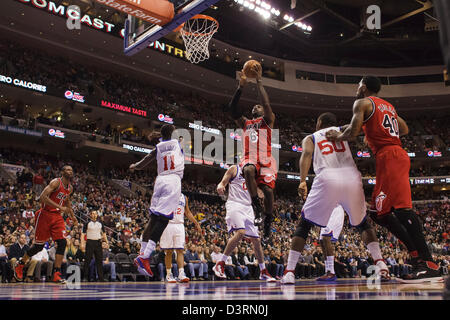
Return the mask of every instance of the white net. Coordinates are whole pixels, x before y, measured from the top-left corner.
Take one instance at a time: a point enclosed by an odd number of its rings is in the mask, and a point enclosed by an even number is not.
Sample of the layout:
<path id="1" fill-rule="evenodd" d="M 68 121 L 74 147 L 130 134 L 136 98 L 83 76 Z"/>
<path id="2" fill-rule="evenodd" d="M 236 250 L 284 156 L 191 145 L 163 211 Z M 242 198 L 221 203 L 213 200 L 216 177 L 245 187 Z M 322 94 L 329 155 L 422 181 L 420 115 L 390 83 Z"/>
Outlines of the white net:
<path id="1" fill-rule="evenodd" d="M 218 23 L 215 19 L 205 16 L 195 16 L 184 23 L 184 26 L 180 30 L 181 35 L 185 44 L 186 50 L 186 56 L 189 61 L 196 64 L 209 58 L 209 41 L 218 29 Z"/>

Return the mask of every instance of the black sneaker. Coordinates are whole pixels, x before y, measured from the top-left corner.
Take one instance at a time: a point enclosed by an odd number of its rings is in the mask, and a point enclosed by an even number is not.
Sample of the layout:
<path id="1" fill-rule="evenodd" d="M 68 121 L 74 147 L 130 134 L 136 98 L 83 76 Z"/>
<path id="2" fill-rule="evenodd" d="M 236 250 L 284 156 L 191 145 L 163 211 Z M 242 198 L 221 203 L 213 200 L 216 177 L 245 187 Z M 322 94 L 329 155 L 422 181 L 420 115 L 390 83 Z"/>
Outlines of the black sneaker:
<path id="1" fill-rule="evenodd" d="M 260 223 L 262 222 L 261 217 L 263 210 L 262 206 L 259 200 L 256 200 L 258 201 L 252 203 L 252 205 L 255 217 L 255 225 L 256 223 Z"/>
<path id="2" fill-rule="evenodd" d="M 266 215 L 264 219 L 264 238 L 269 238 L 271 230 L 271 224 L 273 220 L 273 216 Z"/>
<path id="3" fill-rule="evenodd" d="M 418 264 L 416 268 L 413 268 L 413 272 L 410 274 L 405 276 L 401 279 L 398 280 L 403 283 L 412 283 L 435 282 L 442 282 L 443 278 L 440 273 L 439 268 L 434 262 L 430 261 L 423 261 Z"/>

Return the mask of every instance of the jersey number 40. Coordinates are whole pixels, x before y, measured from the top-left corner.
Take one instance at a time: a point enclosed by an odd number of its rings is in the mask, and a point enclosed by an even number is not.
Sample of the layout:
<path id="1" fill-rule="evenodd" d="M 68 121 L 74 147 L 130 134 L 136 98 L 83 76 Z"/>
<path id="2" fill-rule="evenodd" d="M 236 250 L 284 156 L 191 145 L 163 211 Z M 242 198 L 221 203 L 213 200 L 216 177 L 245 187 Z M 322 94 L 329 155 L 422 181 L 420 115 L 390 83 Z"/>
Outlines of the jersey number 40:
<path id="1" fill-rule="evenodd" d="M 331 142 L 327 140 L 323 140 L 319 142 L 318 141 L 318 146 L 321 151 L 322 154 L 325 155 L 330 154 L 334 152 L 345 152 L 346 150 L 344 143 L 340 142 Z"/>
<path id="2" fill-rule="evenodd" d="M 389 129 L 389 134 L 392 136 L 399 137 L 399 129 L 398 122 L 396 118 L 392 116 L 391 117 L 387 114 L 385 114 L 383 120 L 382 124 L 385 129 Z"/>

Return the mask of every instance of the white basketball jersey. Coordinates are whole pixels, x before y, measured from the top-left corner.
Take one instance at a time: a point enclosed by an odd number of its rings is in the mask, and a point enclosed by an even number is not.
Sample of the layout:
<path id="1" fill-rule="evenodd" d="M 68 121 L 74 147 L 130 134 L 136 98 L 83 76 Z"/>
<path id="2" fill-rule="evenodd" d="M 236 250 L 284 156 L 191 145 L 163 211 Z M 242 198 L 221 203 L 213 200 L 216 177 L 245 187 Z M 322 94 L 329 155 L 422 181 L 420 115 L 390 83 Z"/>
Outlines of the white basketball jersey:
<path id="1" fill-rule="evenodd" d="M 236 176 L 229 182 L 229 186 L 228 195 L 227 201 L 232 201 L 241 203 L 245 205 L 252 205 L 251 197 L 248 191 L 245 183 L 245 179 L 243 176 L 242 171 L 238 165 L 237 170 Z"/>
<path id="2" fill-rule="evenodd" d="M 184 155 L 178 140 L 176 139 L 172 139 L 170 140 L 161 142 L 156 145 L 157 159 L 158 175 L 163 175 L 178 174 L 182 179 L 184 171 Z"/>
<path id="3" fill-rule="evenodd" d="M 181 195 L 177 209 L 174 213 L 173 218 L 173 219 L 169 221 L 169 223 L 178 224 L 184 224 L 184 219 L 185 207 L 186 203 L 185 196 L 186 195 L 182 194 Z"/>
<path id="4" fill-rule="evenodd" d="M 349 145 L 347 141 L 339 142 L 331 142 L 327 140 L 325 136 L 326 132 L 333 129 L 339 132 L 341 128 L 335 127 L 330 127 L 328 128 L 319 130 L 311 135 L 315 146 L 314 148 L 313 161 L 313 168 L 316 175 L 318 175 L 323 169 L 351 167 L 356 168 L 356 165 L 353 159 Z"/>

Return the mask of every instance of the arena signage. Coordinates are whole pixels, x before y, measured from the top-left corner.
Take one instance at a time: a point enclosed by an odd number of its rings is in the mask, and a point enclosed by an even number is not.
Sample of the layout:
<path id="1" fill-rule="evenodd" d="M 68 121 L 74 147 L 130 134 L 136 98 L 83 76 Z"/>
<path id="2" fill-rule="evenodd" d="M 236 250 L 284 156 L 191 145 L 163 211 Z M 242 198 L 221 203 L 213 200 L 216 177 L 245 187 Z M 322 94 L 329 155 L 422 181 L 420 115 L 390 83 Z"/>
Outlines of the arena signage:
<path id="1" fill-rule="evenodd" d="M 65 139 L 65 133 L 62 131 L 55 129 L 51 128 L 50 130 L 49 128 L 48 134 L 53 137 L 58 138 Z"/>
<path id="2" fill-rule="evenodd" d="M 19 87 L 21 87 L 32 90 L 42 92 L 46 92 L 47 90 L 46 86 L 39 84 L 16 78 L 12 78 L 8 76 L 0 75 L 0 82 L 12 85 Z"/>
<path id="3" fill-rule="evenodd" d="M 358 156 L 356 157 L 370 158 L 371 156 L 369 152 L 367 151 L 358 151 L 356 155 Z"/>
<path id="4" fill-rule="evenodd" d="M 131 151 L 133 151 L 143 153 L 147 153 L 147 154 L 151 152 L 151 149 L 146 148 L 138 146 L 125 144 L 122 144 L 122 147 Z"/>
<path id="5" fill-rule="evenodd" d="M 82 103 L 86 102 L 84 96 L 80 95 L 79 93 L 68 90 L 66 90 L 64 96 L 65 94 L 65 98 L 71 100 Z"/>
<path id="6" fill-rule="evenodd" d="M 144 110 L 132 107 L 122 105 L 103 100 L 101 100 L 101 106 L 107 108 L 122 112 L 131 114 L 143 117 L 147 117 L 147 112 Z"/>
<path id="7" fill-rule="evenodd" d="M 292 147 L 292 151 L 297 152 L 302 152 L 302 148 L 301 146 L 293 145 Z"/>
<path id="8" fill-rule="evenodd" d="M 427 157 L 442 157 L 442 152 L 436 151 L 428 151 L 427 155 L 429 156 Z"/>
<path id="9" fill-rule="evenodd" d="M 28 135 L 39 137 L 43 136 L 42 135 L 42 132 L 36 131 L 33 130 L 20 128 L 12 126 L 0 125 L 0 130 L 2 130 L 10 132 Z"/>
<path id="10" fill-rule="evenodd" d="M 198 130 L 214 134 L 219 135 L 221 135 L 221 133 L 219 129 L 217 129 L 206 127 L 193 123 L 190 122 L 189 124 L 189 128 L 191 128 L 195 130 Z"/>
<path id="11" fill-rule="evenodd" d="M 172 124 L 174 123 L 173 118 L 170 117 L 170 116 L 162 114 L 160 114 L 159 113 L 158 118 L 159 121 L 167 123 Z"/>

